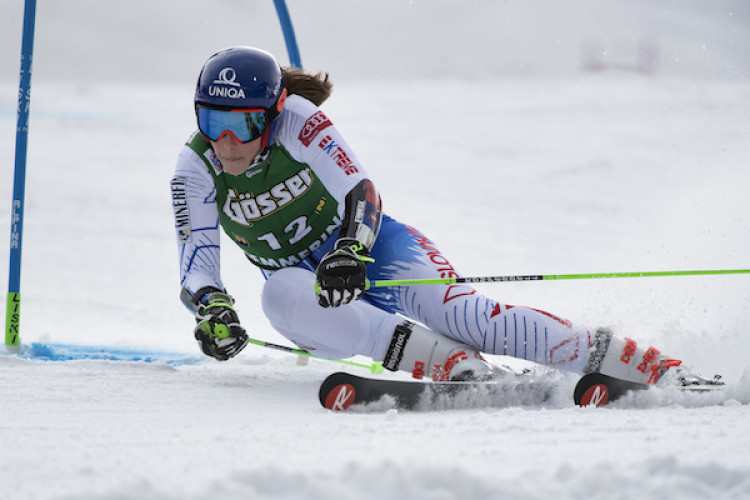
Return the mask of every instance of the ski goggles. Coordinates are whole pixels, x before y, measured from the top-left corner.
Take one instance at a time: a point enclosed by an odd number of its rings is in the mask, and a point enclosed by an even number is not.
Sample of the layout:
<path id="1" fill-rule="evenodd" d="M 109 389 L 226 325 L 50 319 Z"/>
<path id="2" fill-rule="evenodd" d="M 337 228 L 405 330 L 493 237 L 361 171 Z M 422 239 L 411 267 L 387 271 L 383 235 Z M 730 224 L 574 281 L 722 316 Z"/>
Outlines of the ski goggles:
<path id="1" fill-rule="evenodd" d="M 225 134 L 229 134 L 241 143 L 246 143 L 261 137 L 267 128 L 267 120 L 266 111 L 262 109 L 255 109 L 221 110 L 206 108 L 199 105 L 197 109 L 198 126 L 200 131 L 212 141 L 217 141 Z"/>

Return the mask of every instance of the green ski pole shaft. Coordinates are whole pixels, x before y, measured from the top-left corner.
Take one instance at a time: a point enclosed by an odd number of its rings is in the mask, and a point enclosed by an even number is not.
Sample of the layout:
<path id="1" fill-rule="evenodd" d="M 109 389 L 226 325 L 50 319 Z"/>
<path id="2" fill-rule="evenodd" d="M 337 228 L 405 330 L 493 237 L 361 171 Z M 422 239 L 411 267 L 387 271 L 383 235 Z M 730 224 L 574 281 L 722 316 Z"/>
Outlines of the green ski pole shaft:
<path id="1" fill-rule="evenodd" d="M 447 284 L 478 283 L 537 281 L 564 280 L 599 279 L 622 278 L 653 277 L 684 276 L 733 275 L 744 274 L 750 274 L 750 269 L 735 269 L 733 270 L 703 270 L 669 271 L 633 272 L 597 273 L 583 274 L 520 275 L 469 277 L 416 279 L 383 280 L 368 281 L 368 288 L 378 287 Z"/>
<path id="2" fill-rule="evenodd" d="M 249 338 L 248 342 L 258 346 L 272 349 L 317 359 L 368 369 L 373 373 L 383 373 L 383 368 L 382 363 L 374 362 L 369 365 L 347 360 L 323 358 L 312 354 L 306 350 L 284 346 L 260 340 Z"/>

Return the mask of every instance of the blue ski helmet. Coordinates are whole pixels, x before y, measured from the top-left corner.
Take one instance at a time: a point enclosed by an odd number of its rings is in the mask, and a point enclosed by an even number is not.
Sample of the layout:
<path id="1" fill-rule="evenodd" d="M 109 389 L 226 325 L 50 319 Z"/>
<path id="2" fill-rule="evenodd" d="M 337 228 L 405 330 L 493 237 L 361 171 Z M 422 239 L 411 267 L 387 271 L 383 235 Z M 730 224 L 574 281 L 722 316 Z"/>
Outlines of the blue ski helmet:
<path id="1" fill-rule="evenodd" d="M 283 108 L 286 95 L 281 70 L 273 55 L 266 51 L 250 47 L 238 46 L 224 49 L 211 56 L 206 62 L 201 70 L 197 84 L 194 99 L 195 106 L 201 105 L 209 108 L 229 110 L 236 109 L 262 108 L 268 112 L 268 121 L 273 120 Z"/>

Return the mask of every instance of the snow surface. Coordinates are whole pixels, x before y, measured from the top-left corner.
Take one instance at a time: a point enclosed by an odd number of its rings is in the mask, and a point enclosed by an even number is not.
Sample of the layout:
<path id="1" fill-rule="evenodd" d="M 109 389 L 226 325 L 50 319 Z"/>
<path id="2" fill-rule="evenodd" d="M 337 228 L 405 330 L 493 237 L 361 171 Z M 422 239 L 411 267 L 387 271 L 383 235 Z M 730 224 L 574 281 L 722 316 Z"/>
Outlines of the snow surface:
<path id="1" fill-rule="evenodd" d="M 366 370 L 315 360 L 301 367 L 294 356 L 252 345 L 230 363 L 201 358 L 192 338 L 193 321 L 179 302 L 178 272 L 168 185 L 177 151 L 194 126 L 191 105 L 194 78 L 203 60 L 215 49 L 234 43 L 255 44 L 286 54 L 271 2 L 218 1 L 208 10 L 203 3 L 131 1 L 121 9 L 93 0 L 39 2 L 28 168 L 22 288 L 22 342 L 37 346 L 36 357 L 0 355 L 0 499 L 428 498 L 629 499 L 750 498 L 750 336 L 747 329 L 750 289 L 748 276 L 562 281 L 487 285 L 479 289 L 501 301 L 546 309 L 588 326 L 607 325 L 681 358 L 704 374 L 721 373 L 730 386 L 727 394 L 698 396 L 647 392 L 602 410 L 573 407 L 570 377 L 545 405 L 452 410 L 424 413 L 387 410 L 334 415 L 317 403 L 317 386 L 328 373 L 342 369 L 366 375 Z M 429 234 L 465 275 L 588 273 L 595 272 L 747 268 L 750 243 L 750 140 L 750 14 L 746 1 L 593 1 L 475 2 L 469 7 L 446 1 L 328 2 L 289 2 L 304 61 L 309 68 L 331 70 L 336 89 L 326 108 L 379 185 L 387 212 Z M 3 6 L 0 58 L 0 179 L 12 179 L 21 2 Z M 223 256 L 225 279 L 251 337 L 288 345 L 268 324 L 259 308 L 260 276 L 228 242 Z M 620 69 L 597 73 L 581 72 L 590 39 L 598 40 L 599 54 L 611 66 L 635 66 L 643 40 L 659 54 L 650 74 Z M 45 361 L 44 356 L 83 357 L 68 343 L 95 347 L 119 360 Z M 0 234 L 9 234 L 11 182 L 0 182 Z M 0 261 L 7 261 L 8 249 L 0 244 Z"/>

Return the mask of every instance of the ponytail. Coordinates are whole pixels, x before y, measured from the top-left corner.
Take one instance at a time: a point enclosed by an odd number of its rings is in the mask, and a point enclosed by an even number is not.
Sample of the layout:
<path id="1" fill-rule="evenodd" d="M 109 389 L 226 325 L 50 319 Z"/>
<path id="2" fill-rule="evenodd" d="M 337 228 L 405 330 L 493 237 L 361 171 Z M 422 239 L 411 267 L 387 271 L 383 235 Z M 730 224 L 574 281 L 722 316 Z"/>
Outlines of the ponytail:
<path id="1" fill-rule="evenodd" d="M 281 69 L 285 87 L 287 88 L 289 94 L 296 94 L 302 96 L 319 107 L 332 94 L 333 85 L 329 79 L 329 74 L 321 72 L 313 75 L 305 72 L 304 70 L 290 67 L 283 67 Z"/>

